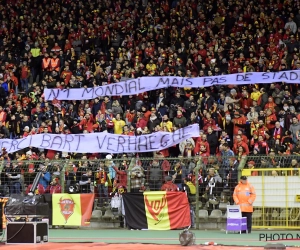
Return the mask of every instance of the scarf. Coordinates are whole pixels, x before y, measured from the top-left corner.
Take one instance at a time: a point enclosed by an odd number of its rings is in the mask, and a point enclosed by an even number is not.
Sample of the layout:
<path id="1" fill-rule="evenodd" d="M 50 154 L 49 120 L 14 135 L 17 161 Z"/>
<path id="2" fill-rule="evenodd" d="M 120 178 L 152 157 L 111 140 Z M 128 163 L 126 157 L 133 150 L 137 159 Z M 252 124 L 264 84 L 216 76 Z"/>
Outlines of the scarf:
<path id="1" fill-rule="evenodd" d="M 281 127 L 277 129 L 277 128 L 274 129 L 273 138 L 275 138 L 275 140 L 278 139 L 282 138 L 281 137 Z"/>
<path id="2" fill-rule="evenodd" d="M 150 115 L 150 121 L 152 121 L 153 122 L 156 118 L 157 120 L 157 116 L 153 116 L 152 118 Z"/>

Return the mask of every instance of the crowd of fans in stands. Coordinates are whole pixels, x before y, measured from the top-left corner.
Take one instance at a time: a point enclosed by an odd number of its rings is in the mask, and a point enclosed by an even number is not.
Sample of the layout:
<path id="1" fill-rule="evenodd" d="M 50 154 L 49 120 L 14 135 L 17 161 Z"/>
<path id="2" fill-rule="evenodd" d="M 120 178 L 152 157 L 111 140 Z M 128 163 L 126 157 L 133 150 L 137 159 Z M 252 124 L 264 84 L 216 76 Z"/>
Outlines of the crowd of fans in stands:
<path id="1" fill-rule="evenodd" d="M 190 0 L 159 1 L 141 0 L 114 1 L 96 0 L 83 1 L 59 0 L 30 1 L 22 0 L 7 0 L 0 3 L 0 138 L 20 138 L 40 133 L 72 134 L 105 132 L 132 136 L 163 131 L 170 132 L 197 122 L 201 129 L 199 138 L 191 138 L 170 148 L 156 152 L 154 156 L 173 157 L 205 156 L 204 163 L 208 163 L 210 155 L 223 156 L 222 166 L 229 166 L 229 158 L 234 156 L 237 162 L 245 155 L 270 155 L 262 160 L 261 164 L 277 167 L 278 161 L 272 160 L 272 155 L 300 154 L 300 91 L 298 84 L 288 85 L 284 82 L 268 84 L 212 86 L 208 88 L 168 88 L 142 93 L 135 96 L 107 96 L 85 101 L 59 101 L 45 102 L 42 91 L 46 88 L 80 88 L 100 86 L 143 76 L 176 76 L 197 77 L 246 72 L 271 72 L 300 69 L 299 39 L 300 31 L 300 6 L 298 2 L 288 0 L 264 1 L 234 1 L 212 0 L 208 1 Z M 50 150 L 41 151 L 35 147 L 8 155 L 10 159 L 20 160 L 45 158 L 52 159 L 56 157 L 80 159 L 82 154 L 61 153 Z M 104 158 L 102 154 L 86 154 L 87 159 Z M 153 153 L 138 152 L 140 157 L 152 157 Z M 250 168 L 257 163 L 251 162 Z"/>

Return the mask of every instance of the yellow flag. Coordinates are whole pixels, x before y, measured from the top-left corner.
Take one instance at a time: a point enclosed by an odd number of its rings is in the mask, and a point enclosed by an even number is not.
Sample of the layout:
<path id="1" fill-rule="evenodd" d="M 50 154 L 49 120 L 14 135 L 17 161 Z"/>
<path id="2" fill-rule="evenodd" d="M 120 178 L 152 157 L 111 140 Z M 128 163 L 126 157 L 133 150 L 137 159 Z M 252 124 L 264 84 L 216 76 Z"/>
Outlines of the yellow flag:
<path id="1" fill-rule="evenodd" d="M 166 191 L 159 191 L 157 192 L 144 192 L 144 198 L 146 215 L 148 227 L 149 230 L 169 230 L 171 229 L 170 225 L 170 221 L 168 208 L 167 195 Z"/>
<path id="2" fill-rule="evenodd" d="M 52 210 L 53 208 L 52 214 L 53 212 L 52 221 L 52 225 L 56 225 L 77 226 L 81 226 L 81 220 L 82 216 L 81 207 L 81 201 L 80 194 L 67 194 L 63 193 L 65 194 L 53 194 L 52 197 Z"/>

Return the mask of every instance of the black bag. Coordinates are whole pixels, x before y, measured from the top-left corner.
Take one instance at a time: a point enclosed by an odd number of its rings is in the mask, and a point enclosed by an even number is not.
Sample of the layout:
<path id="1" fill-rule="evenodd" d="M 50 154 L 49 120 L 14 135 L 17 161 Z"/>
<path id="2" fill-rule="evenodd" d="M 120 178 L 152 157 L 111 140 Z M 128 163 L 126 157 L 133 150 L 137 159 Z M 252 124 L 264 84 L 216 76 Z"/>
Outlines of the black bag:
<path id="1" fill-rule="evenodd" d="M 49 207 L 48 203 L 45 202 L 45 200 L 44 196 L 40 195 L 28 196 L 14 195 L 10 197 L 10 198 L 7 202 L 5 208 L 5 214 L 8 215 L 39 215 L 48 216 L 49 212 Z"/>

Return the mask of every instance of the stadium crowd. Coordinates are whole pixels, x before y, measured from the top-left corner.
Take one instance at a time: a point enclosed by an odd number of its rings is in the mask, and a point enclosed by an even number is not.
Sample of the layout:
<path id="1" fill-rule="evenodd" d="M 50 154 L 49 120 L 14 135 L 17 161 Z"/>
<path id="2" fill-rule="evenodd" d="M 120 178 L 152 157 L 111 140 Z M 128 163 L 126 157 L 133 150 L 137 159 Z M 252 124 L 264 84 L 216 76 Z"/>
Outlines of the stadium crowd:
<path id="1" fill-rule="evenodd" d="M 260 162 L 250 161 L 248 167 L 287 167 L 274 159 L 274 155 L 300 154 L 300 91 L 298 84 L 288 85 L 283 82 L 267 84 L 212 86 L 208 88 L 167 88 L 143 93 L 133 96 L 106 96 L 85 101 L 45 101 L 43 95 L 44 88 L 83 88 L 105 85 L 143 76 L 175 76 L 198 77 L 247 72 L 273 72 L 300 69 L 300 6 L 298 2 L 289 0 L 263 1 L 254 0 L 236 1 L 211 0 L 206 2 L 195 0 L 154 1 L 146 0 L 109 1 L 101 0 L 76 1 L 66 0 L 46 0 L 42 1 L 8 0 L 0 3 L 0 85 L 0 138 L 20 138 L 40 133 L 71 134 L 104 132 L 128 135 L 138 135 L 166 131 L 171 132 L 188 125 L 198 123 L 201 129 L 199 137 L 189 139 L 170 148 L 152 153 L 138 152 L 139 157 L 178 157 L 203 156 L 205 165 L 217 165 L 218 160 L 225 171 L 220 171 L 221 177 L 227 179 L 229 169 L 245 155 L 264 155 Z M 73 159 L 104 159 L 106 154 L 86 154 L 64 153 L 34 148 L 28 148 L 2 157 L 16 160 Z M 172 163 L 171 169 L 179 167 Z M 298 167 L 297 159 L 293 164 Z"/>

